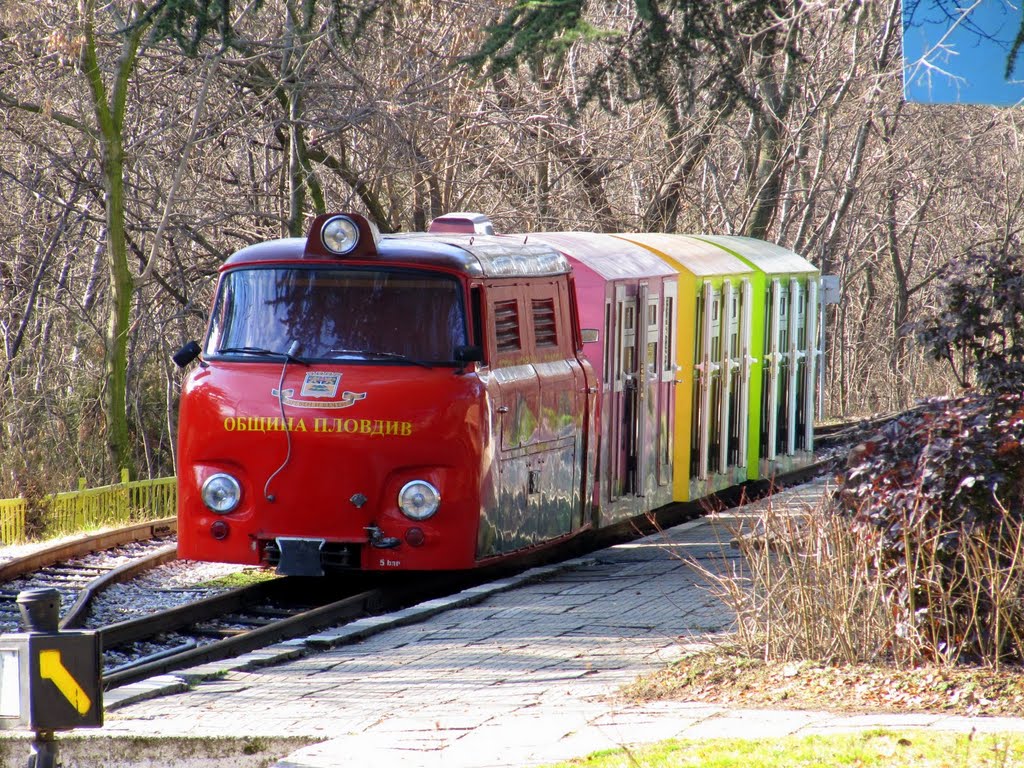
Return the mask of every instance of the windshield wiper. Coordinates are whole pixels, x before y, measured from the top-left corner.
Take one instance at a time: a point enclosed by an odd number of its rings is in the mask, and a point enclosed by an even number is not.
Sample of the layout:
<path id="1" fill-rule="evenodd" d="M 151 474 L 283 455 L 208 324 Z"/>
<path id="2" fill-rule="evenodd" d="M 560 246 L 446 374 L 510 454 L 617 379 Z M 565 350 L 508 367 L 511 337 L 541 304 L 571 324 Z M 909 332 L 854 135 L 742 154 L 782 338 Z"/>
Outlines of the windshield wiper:
<path id="1" fill-rule="evenodd" d="M 385 351 L 357 349 L 333 348 L 329 350 L 329 354 L 371 357 L 396 360 L 409 363 L 430 369 L 432 365 L 424 361 L 414 359 L 400 353 Z"/>
<path id="2" fill-rule="evenodd" d="M 240 347 L 224 347 L 217 350 L 217 355 L 232 355 L 236 354 L 269 357 L 286 360 L 303 365 L 309 365 L 306 361 L 290 352 L 280 352 L 258 347 L 244 346 Z"/>

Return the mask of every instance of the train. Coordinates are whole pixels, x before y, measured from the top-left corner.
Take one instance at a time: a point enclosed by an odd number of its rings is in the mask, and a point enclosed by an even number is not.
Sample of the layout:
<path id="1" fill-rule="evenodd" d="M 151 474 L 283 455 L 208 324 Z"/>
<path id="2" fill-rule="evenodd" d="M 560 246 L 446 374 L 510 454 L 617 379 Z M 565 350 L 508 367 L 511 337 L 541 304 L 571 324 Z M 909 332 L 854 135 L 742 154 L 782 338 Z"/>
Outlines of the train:
<path id="1" fill-rule="evenodd" d="M 381 234 L 371 221 L 356 212 L 317 215 L 306 237 L 276 239 L 244 247 L 223 261 L 203 343 L 189 342 L 173 357 L 187 372 L 180 393 L 177 455 L 179 558 L 269 567 L 283 575 L 318 576 L 346 571 L 465 570 L 495 563 L 659 508 L 811 462 L 822 340 L 821 274 L 808 260 L 781 246 L 745 237 L 654 233 L 498 233 L 483 213 L 453 213 L 435 218 L 426 233 Z"/>

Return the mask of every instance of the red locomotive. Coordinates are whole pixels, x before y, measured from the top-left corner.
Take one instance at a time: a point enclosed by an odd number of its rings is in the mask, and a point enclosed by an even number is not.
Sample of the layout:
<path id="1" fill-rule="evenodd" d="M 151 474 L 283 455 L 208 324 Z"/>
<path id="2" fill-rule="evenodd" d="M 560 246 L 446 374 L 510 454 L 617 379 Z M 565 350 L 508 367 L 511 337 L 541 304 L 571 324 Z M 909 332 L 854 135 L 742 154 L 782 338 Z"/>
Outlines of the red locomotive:
<path id="1" fill-rule="evenodd" d="M 232 255 L 223 266 L 200 365 L 187 378 L 181 395 L 179 449 L 179 557 L 272 566 L 285 575 L 319 575 L 335 569 L 394 570 L 460 569 L 573 534 L 588 525 L 596 458 L 593 423 L 597 389 L 593 369 L 583 356 L 572 274 L 567 260 L 549 246 L 478 234 L 383 236 L 361 215 L 318 216 L 307 239 L 293 238 L 252 245 Z M 201 350 L 194 344 L 175 357 L 183 366 Z"/>
<path id="2" fill-rule="evenodd" d="M 179 435 L 179 555 L 185 558 L 270 566 L 288 575 L 318 575 L 338 569 L 417 570 L 469 568 L 754 477 L 767 476 L 813 458 L 811 426 L 821 343 L 817 269 L 785 248 L 745 238 L 575 233 L 496 236 L 485 215 L 453 214 L 435 220 L 429 233 L 383 236 L 359 214 L 331 214 L 314 220 L 309 236 L 255 244 L 232 255 L 223 266 L 204 347 L 189 343 L 175 358 L 181 366 L 202 355 L 182 388 Z"/>

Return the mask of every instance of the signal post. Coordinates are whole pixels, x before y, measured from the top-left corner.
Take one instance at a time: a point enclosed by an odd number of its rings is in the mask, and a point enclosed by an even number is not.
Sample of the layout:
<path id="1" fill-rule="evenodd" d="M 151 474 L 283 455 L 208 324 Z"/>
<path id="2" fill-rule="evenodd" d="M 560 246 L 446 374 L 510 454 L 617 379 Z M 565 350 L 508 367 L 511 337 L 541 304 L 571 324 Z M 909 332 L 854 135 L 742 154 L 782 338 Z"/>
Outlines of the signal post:
<path id="1" fill-rule="evenodd" d="M 34 733 L 31 753 L 26 768 L 56 768 L 58 748 L 55 733 L 62 730 L 102 726 L 102 691 L 99 635 L 92 631 L 59 631 L 60 596 L 56 589 L 29 589 L 21 592 L 17 599 L 26 633 L 0 635 L 0 729 L 31 729 Z"/>

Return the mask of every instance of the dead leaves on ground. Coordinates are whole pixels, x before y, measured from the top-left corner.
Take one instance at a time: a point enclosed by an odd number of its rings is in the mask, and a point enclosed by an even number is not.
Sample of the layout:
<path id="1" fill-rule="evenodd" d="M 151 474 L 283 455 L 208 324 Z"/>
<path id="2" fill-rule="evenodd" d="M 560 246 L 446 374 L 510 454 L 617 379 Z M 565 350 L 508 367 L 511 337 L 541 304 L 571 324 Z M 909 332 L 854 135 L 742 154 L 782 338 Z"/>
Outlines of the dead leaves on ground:
<path id="1" fill-rule="evenodd" d="M 1024 716 L 1024 672 L 1011 668 L 994 669 L 983 667 L 925 667 L 898 669 L 867 665 L 832 666 L 813 662 L 770 663 L 728 654 L 703 652 L 688 657 L 661 671 L 636 682 L 624 692 L 628 698 L 643 701 L 669 699 L 715 703 L 754 708 L 773 707 L 851 712 L 907 712 L 974 715 Z"/>

